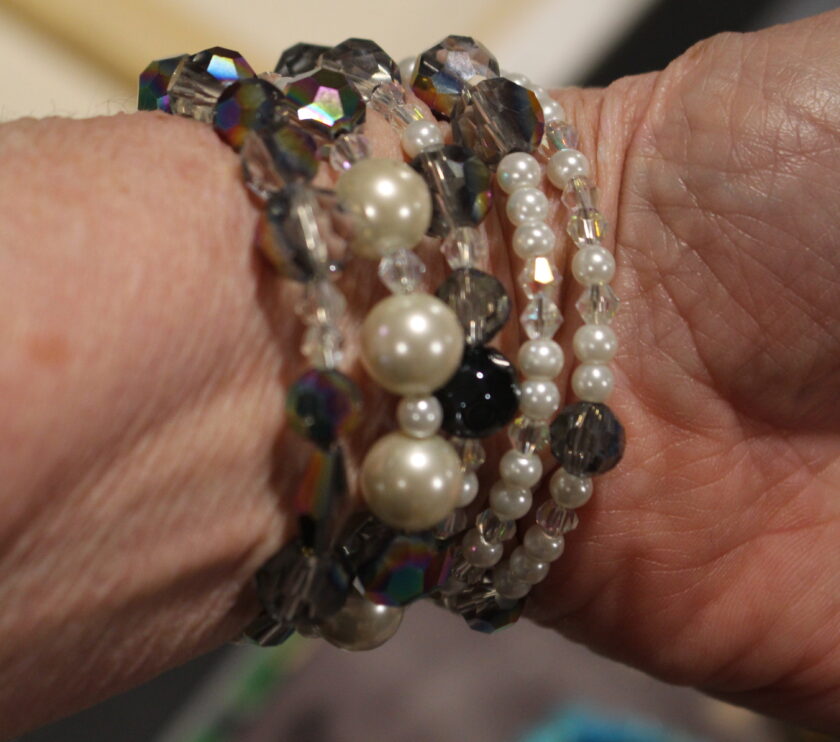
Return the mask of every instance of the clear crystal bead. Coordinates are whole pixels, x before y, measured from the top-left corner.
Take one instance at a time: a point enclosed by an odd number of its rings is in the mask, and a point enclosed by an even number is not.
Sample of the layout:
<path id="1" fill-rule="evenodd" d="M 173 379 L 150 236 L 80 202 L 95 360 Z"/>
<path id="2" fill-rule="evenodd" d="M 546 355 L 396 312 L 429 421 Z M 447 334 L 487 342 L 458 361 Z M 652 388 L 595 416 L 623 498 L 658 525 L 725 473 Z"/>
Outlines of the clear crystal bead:
<path id="1" fill-rule="evenodd" d="M 343 358 L 343 336 L 337 328 L 329 325 L 316 325 L 312 324 L 304 333 L 301 351 L 311 365 L 317 368 L 333 369 L 340 365 Z"/>
<path id="2" fill-rule="evenodd" d="M 567 232 L 577 246 L 581 248 L 593 245 L 600 245 L 608 227 L 606 220 L 598 209 L 586 210 L 581 209 L 571 214 L 567 228 Z"/>
<path id="3" fill-rule="evenodd" d="M 422 260 L 411 249 L 403 249 L 387 255 L 380 260 L 378 270 L 379 278 L 393 294 L 406 294 L 411 293 L 419 289 L 422 283 L 426 268 Z"/>
<path id="4" fill-rule="evenodd" d="M 532 420 L 524 416 L 520 416 L 511 423 L 508 429 L 508 434 L 512 447 L 521 453 L 530 454 L 538 453 L 549 444 L 549 427 L 547 422 Z"/>
<path id="5" fill-rule="evenodd" d="M 518 277 L 519 282 L 525 294 L 530 300 L 541 294 L 553 300 L 556 296 L 561 278 L 560 274 L 556 266 L 550 258 L 545 256 L 539 256 L 528 259 Z"/>
<path id="6" fill-rule="evenodd" d="M 323 67 L 341 72 L 349 79 L 360 95 L 369 100 L 376 90 L 384 84 L 392 84 L 400 81 L 400 72 L 396 63 L 377 43 L 366 39 L 351 38 L 322 53 L 320 60 Z"/>
<path id="7" fill-rule="evenodd" d="M 305 285 L 304 294 L 300 301 L 295 308 L 296 312 L 306 325 L 337 325 L 346 312 L 346 299 L 340 290 L 328 280 L 318 280 Z"/>
<path id="8" fill-rule="evenodd" d="M 406 129 L 410 124 L 424 119 L 426 116 L 422 109 L 414 103 L 404 103 L 394 107 L 389 113 L 388 118 L 389 123 L 400 133 Z"/>
<path id="9" fill-rule="evenodd" d="M 550 537 L 557 538 L 577 528 L 579 524 L 579 518 L 575 511 L 570 509 L 558 507 L 552 500 L 548 500 L 537 509 L 536 516 L 536 522 Z"/>
<path id="10" fill-rule="evenodd" d="M 442 521 L 434 528 L 434 535 L 437 540 L 447 540 L 467 529 L 469 518 L 465 509 L 461 508 L 456 508 Z"/>
<path id="11" fill-rule="evenodd" d="M 552 338 L 564 321 L 558 305 L 549 297 L 541 293 L 529 300 L 520 318 L 521 325 L 530 339 L 547 338 Z"/>
<path id="12" fill-rule="evenodd" d="M 489 341 L 504 325 L 510 315 L 510 300 L 500 281 L 491 275 L 472 268 L 460 268 L 453 271 L 437 289 L 436 296 L 449 306 L 455 313 L 465 331 L 467 342 L 471 345 L 483 344 Z"/>
<path id="13" fill-rule="evenodd" d="M 452 270 L 469 267 L 481 269 L 486 269 L 489 259 L 489 248 L 485 235 L 479 230 L 473 227 L 466 226 L 456 228 L 449 233 L 442 243 L 440 249 Z"/>
<path id="14" fill-rule="evenodd" d="M 516 521 L 500 519 L 492 510 L 488 508 L 479 513 L 475 520 L 476 527 L 483 539 L 489 543 L 494 544 L 509 540 L 515 536 L 516 532 Z"/>
<path id="15" fill-rule="evenodd" d="M 475 566 L 465 560 L 460 548 L 458 548 L 453 560 L 453 565 L 450 572 L 450 579 L 456 581 L 470 585 L 477 583 L 484 575 L 486 571 L 484 568 Z"/>
<path id="16" fill-rule="evenodd" d="M 385 118 L 396 129 L 401 132 L 410 124 L 425 118 L 425 114 L 416 104 L 407 102 L 405 91 L 400 85 L 393 83 L 385 83 L 376 88 L 371 97 L 370 104 L 374 110 Z"/>
<path id="17" fill-rule="evenodd" d="M 607 324 L 611 322 L 619 307 L 620 302 L 609 284 L 594 284 L 584 290 L 580 298 L 576 303 L 577 310 L 587 324 Z"/>
<path id="18" fill-rule="evenodd" d="M 473 472 L 479 469 L 486 461 L 486 453 L 483 446 L 479 440 L 474 438 L 467 438 L 451 437 L 450 442 L 461 459 L 463 468 L 469 472 Z"/>
<path id="19" fill-rule="evenodd" d="M 543 141 L 544 148 L 549 149 L 548 155 L 554 150 L 571 149 L 577 149 L 579 144 L 579 139 L 577 130 L 570 124 L 561 120 L 553 120 L 545 123 L 545 137 Z"/>
<path id="20" fill-rule="evenodd" d="M 599 192 L 597 188 L 589 178 L 583 177 L 576 177 L 571 180 L 569 184 L 564 190 L 562 196 L 562 202 L 570 212 L 575 212 L 579 210 L 588 211 L 598 210 Z"/>
<path id="21" fill-rule="evenodd" d="M 274 73 L 287 77 L 295 77 L 312 70 L 319 66 L 322 55 L 330 49 L 330 47 L 303 42 L 299 42 L 283 51 L 275 67 Z"/>
<path id="22" fill-rule="evenodd" d="M 363 135 L 357 132 L 352 132 L 339 137 L 330 147 L 329 162 L 332 169 L 338 172 L 342 172 L 349 169 L 356 163 L 369 157 L 371 150 L 369 140 Z"/>

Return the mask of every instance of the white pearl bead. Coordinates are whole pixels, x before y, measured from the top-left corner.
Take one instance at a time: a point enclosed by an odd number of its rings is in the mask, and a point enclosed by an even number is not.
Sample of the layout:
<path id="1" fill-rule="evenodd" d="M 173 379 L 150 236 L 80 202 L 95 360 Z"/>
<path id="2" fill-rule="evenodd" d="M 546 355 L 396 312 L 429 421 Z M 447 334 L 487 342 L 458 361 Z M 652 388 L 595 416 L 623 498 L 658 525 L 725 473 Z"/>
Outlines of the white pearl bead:
<path id="1" fill-rule="evenodd" d="M 543 222 L 529 222 L 516 227 L 512 241 L 513 249 L 518 256 L 526 260 L 533 257 L 549 255 L 553 252 L 556 240 L 554 232 Z"/>
<path id="2" fill-rule="evenodd" d="M 360 340 L 361 361 L 373 379 L 387 390 L 399 395 L 427 395 L 448 381 L 460 364 L 464 345 L 464 333 L 456 314 L 444 303 L 435 297 L 423 292 L 391 296 L 377 303 L 368 314 L 361 327 Z"/>
<path id="3" fill-rule="evenodd" d="M 462 485 L 462 475 L 460 459 L 450 444 L 439 436 L 421 439 L 412 438 L 400 432 L 394 432 L 381 437 L 369 450 L 363 462 L 360 476 L 362 493 L 372 513 L 385 523 L 395 528 L 414 531 L 430 528 L 440 522 L 455 508 Z"/>
<path id="4" fill-rule="evenodd" d="M 424 151 L 442 146 L 444 141 L 440 130 L 435 121 L 427 120 L 421 120 L 410 123 L 403 132 L 401 139 L 401 145 L 406 154 L 412 159 Z"/>
<path id="5" fill-rule="evenodd" d="M 526 532 L 523 541 L 523 545 L 530 556 L 536 560 L 550 562 L 554 561 L 562 555 L 565 544 L 563 537 L 553 538 L 548 535 L 539 525 L 533 524 Z"/>
<path id="6" fill-rule="evenodd" d="M 573 149 L 563 149 L 554 153 L 549 160 L 547 166 L 547 174 L 549 179 L 556 188 L 565 189 L 573 177 L 588 177 L 591 173 L 591 166 L 586 156 L 580 151 Z"/>
<path id="7" fill-rule="evenodd" d="M 593 487 L 591 479 L 572 475 L 561 468 L 555 471 L 550 481 L 549 490 L 554 502 L 560 507 L 571 509 L 576 509 L 586 504 L 592 496 Z"/>
<path id="8" fill-rule="evenodd" d="M 432 214 L 432 203 L 428 187 L 422 176 L 405 163 L 387 159 L 370 158 L 358 162 L 341 174 L 336 184 L 336 193 L 341 204 L 355 218 L 356 228 L 351 249 L 364 258 L 378 258 L 401 249 L 412 248 L 423 238 L 429 226 Z"/>
<path id="9" fill-rule="evenodd" d="M 575 370 L 572 376 L 572 387 L 575 394 L 580 400 L 592 402 L 603 402 L 607 400 L 613 390 L 614 378 L 610 367 L 605 364 L 580 364 Z"/>
<path id="10" fill-rule="evenodd" d="M 402 83 L 407 87 L 411 87 L 416 67 L 417 57 L 407 57 L 399 62 L 399 66 Z"/>
<path id="11" fill-rule="evenodd" d="M 502 520 L 517 520 L 525 516 L 532 507 L 532 495 L 529 489 L 513 486 L 501 481 L 495 483 L 491 489 L 489 499 L 490 507 L 498 518 Z"/>
<path id="12" fill-rule="evenodd" d="M 488 568 L 494 566 L 501 560 L 503 553 L 503 547 L 502 543 L 492 544 L 484 540 L 478 530 L 473 528 L 464 535 L 462 542 L 462 550 L 465 560 L 473 566 Z"/>
<path id="13" fill-rule="evenodd" d="M 549 98 L 544 100 L 540 100 L 544 119 L 546 123 L 553 121 L 565 121 L 567 118 L 566 112 L 560 103 L 555 100 Z"/>
<path id="14" fill-rule="evenodd" d="M 519 225 L 531 222 L 544 222 L 548 214 L 548 200 L 546 196 L 540 189 L 529 187 L 523 187 L 513 192 L 508 199 L 506 209 L 507 216 L 514 225 Z"/>
<path id="15" fill-rule="evenodd" d="M 531 80 L 525 75 L 520 73 L 508 72 L 504 72 L 503 75 L 508 80 L 524 87 L 529 87 L 533 84 Z"/>
<path id="16" fill-rule="evenodd" d="M 551 339 L 540 338 L 525 342 L 520 348 L 518 354 L 518 362 L 521 374 L 532 379 L 553 379 L 559 375 L 564 365 L 564 354 L 561 346 Z"/>
<path id="17" fill-rule="evenodd" d="M 546 420 L 554 414 L 560 405 L 560 391 L 553 381 L 542 379 L 527 379 L 520 384 L 520 412 L 530 419 L 539 421 Z"/>
<path id="18" fill-rule="evenodd" d="M 354 651 L 366 651 L 380 646 L 390 639 L 397 631 L 403 618 L 404 608 L 397 606 L 390 606 L 373 603 L 354 591 L 350 592 L 344 605 L 340 610 L 319 624 L 319 633 L 326 641 L 342 649 Z"/>
<path id="19" fill-rule="evenodd" d="M 547 576 L 549 569 L 548 563 L 544 561 L 534 560 L 523 546 L 517 546 L 511 554 L 509 560 L 511 576 L 515 579 L 519 579 L 532 585 L 539 583 Z"/>
<path id="20" fill-rule="evenodd" d="M 479 483 L 477 475 L 473 472 L 466 472 L 463 476 L 463 482 L 461 490 L 458 497 L 457 507 L 468 507 L 475 499 L 479 490 Z"/>
<path id="21" fill-rule="evenodd" d="M 425 438 L 437 434 L 443 419 L 442 408 L 437 398 L 433 396 L 423 396 L 421 397 L 405 397 L 400 400 L 397 409 L 397 420 L 400 427 L 406 434 L 416 438 Z"/>
<path id="22" fill-rule="evenodd" d="M 618 344 L 614 331 L 608 325 L 583 325 L 575 333 L 573 343 L 575 353 L 578 359 L 583 362 L 608 363 L 616 353 Z"/>
<path id="23" fill-rule="evenodd" d="M 531 586 L 526 582 L 517 579 L 510 573 L 509 563 L 502 563 L 496 567 L 493 573 L 493 582 L 494 586 L 501 597 L 511 600 L 515 600 L 525 597 L 530 590 Z"/>
<path id="24" fill-rule="evenodd" d="M 612 280 L 615 270 L 615 259 L 609 251 L 599 246 L 588 246 L 578 251 L 575 255 L 572 262 L 572 271 L 577 281 L 585 286 L 607 283 Z"/>
<path id="25" fill-rule="evenodd" d="M 500 161 L 497 170 L 497 178 L 499 185 L 505 193 L 512 194 L 515 190 L 525 187 L 535 187 L 539 185 L 541 178 L 541 171 L 539 163 L 532 155 L 521 152 L 515 152 L 507 155 Z"/>
<path id="26" fill-rule="evenodd" d="M 536 455 L 523 453 L 513 450 L 509 450 L 502 456 L 499 467 L 500 475 L 505 482 L 511 485 L 530 489 L 538 483 L 542 474 L 542 462 Z"/>

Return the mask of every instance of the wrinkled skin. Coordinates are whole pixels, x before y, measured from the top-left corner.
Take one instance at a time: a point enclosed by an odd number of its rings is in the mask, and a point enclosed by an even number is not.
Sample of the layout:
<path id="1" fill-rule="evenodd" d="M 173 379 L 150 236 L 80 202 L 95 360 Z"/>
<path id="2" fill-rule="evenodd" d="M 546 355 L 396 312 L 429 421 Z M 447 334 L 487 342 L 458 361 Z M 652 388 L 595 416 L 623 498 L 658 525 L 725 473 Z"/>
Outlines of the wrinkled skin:
<path id="1" fill-rule="evenodd" d="M 532 617 L 596 649 L 672 682 L 688 684 L 769 713 L 828 730 L 840 730 L 840 233 L 835 213 L 840 180 L 840 13 L 755 34 L 719 36 L 693 48 L 662 72 L 620 81 L 605 90 L 559 92 L 594 166 L 619 268 L 614 285 L 624 304 L 614 326 L 621 341 L 613 406 L 625 424 L 629 443 L 624 462 L 599 482 L 564 555 L 529 603 Z M 289 533 L 282 502 L 304 465 L 301 444 L 282 429 L 283 388 L 300 369 L 294 287 L 277 281 L 248 248 L 256 214 L 242 191 L 235 157 L 199 125 L 154 114 L 82 121 L 21 121 L 0 127 L 0 432 L 0 737 L 18 733 L 125 688 L 232 637 L 255 609 L 247 578 Z M 378 289 L 369 266 L 355 266 L 346 278 L 350 360 L 354 326 Z M 392 410 L 366 386 L 371 412 L 353 441 L 357 455 L 389 424 Z M 496 218 L 489 223 L 496 272 L 510 284 L 511 267 Z M 381 156 L 399 153 L 380 120 L 369 122 Z M 570 343 L 577 290 L 569 290 L 562 338 Z M 513 355 L 517 329 L 512 326 L 499 341 Z"/>

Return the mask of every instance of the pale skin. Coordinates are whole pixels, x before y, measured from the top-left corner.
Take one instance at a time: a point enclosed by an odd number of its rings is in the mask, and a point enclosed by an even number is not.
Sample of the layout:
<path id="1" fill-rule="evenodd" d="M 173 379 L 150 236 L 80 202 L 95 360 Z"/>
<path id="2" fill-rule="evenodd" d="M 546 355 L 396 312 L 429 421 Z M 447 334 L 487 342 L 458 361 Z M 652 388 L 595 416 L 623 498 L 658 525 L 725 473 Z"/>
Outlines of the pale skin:
<path id="1" fill-rule="evenodd" d="M 668 681 L 692 686 L 772 715 L 831 731 L 840 729 L 840 226 L 837 217 L 840 175 L 840 12 L 755 34 L 719 36 L 692 49 L 662 72 L 619 81 L 605 90 L 558 92 L 594 165 L 618 266 L 614 287 L 624 302 L 614 326 L 621 342 L 612 405 L 627 429 L 628 449 L 622 465 L 599 481 L 567 548 L 529 604 L 532 617 L 597 650 Z M 243 192 L 236 158 L 210 131 L 192 122 L 148 114 L 83 121 L 19 121 L 0 126 L 0 579 L 0 736 L 9 737 L 116 693 L 233 637 L 256 609 L 248 578 L 291 532 L 282 504 L 304 464 L 301 445 L 283 431 L 283 389 L 301 368 L 293 292 L 249 249 L 256 212 Z M 390 424 L 392 410 L 366 385 L 370 414 L 352 442 L 358 454 Z M 369 264 L 344 279 L 354 326 L 377 290 Z M 510 284 L 511 264 L 496 220 L 490 222 L 496 272 Z M 568 357 L 577 291 L 567 276 L 563 341 Z M 380 133 L 378 155 L 398 156 L 396 141 Z M 516 328 L 499 341 L 510 356 L 516 352 Z"/>

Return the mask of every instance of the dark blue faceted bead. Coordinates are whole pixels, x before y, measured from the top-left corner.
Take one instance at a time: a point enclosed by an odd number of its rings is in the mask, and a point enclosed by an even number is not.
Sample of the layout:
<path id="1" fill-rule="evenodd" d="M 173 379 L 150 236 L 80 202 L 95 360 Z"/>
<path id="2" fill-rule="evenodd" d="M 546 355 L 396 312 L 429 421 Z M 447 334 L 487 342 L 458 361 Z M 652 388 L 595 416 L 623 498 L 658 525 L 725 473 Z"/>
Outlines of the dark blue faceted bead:
<path id="1" fill-rule="evenodd" d="M 552 453 L 566 471 L 577 476 L 589 476 L 605 473 L 617 465 L 623 455 L 625 444 L 624 429 L 609 407 L 603 404 L 582 401 L 568 406 L 560 412 L 550 426 L 551 444 Z"/>

